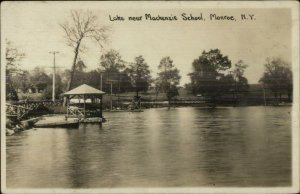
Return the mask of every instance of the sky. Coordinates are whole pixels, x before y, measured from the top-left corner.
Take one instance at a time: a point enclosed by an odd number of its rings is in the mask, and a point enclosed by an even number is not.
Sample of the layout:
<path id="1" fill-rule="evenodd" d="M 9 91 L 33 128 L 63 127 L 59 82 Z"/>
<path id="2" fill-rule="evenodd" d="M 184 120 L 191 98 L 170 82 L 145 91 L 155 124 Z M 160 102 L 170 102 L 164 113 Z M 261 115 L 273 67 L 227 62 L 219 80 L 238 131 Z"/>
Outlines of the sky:
<path id="1" fill-rule="evenodd" d="M 50 72 L 53 64 L 53 56 L 48 51 L 59 51 L 56 60 L 56 65 L 64 69 L 71 67 L 74 54 L 73 49 L 66 44 L 64 33 L 59 24 L 70 20 L 70 10 L 91 10 L 98 18 L 99 25 L 110 26 L 109 39 L 102 50 L 97 44 L 87 39 L 83 41 L 87 49 L 84 53 L 80 53 L 80 57 L 87 66 L 88 71 L 98 67 L 100 55 L 111 49 L 117 50 L 125 61 L 133 62 L 135 57 L 142 55 L 149 66 L 153 77 L 157 76 L 157 67 L 162 57 L 171 56 L 182 77 L 180 85 L 190 82 L 188 73 L 192 72 L 192 62 L 201 55 L 203 51 L 217 48 L 235 64 L 239 60 L 243 60 L 248 66 L 245 75 L 250 83 L 257 83 L 263 73 L 266 58 L 279 57 L 290 63 L 291 59 L 291 14 L 288 8 L 252 8 L 248 6 L 223 8 L 217 5 L 203 6 L 195 2 L 162 2 L 156 3 L 122 2 L 3 2 L 1 8 L 2 15 L 1 20 L 1 39 L 5 38 L 12 42 L 20 51 L 24 52 L 26 56 L 21 63 L 21 68 L 30 70 L 37 66 L 44 67 Z M 149 13 L 153 16 L 177 16 L 178 21 L 155 21 L 145 20 L 144 15 Z M 235 16 L 236 21 L 223 21 L 209 20 L 210 14 Z M 183 13 L 198 16 L 202 13 L 206 21 L 183 21 L 181 15 Z M 128 21 L 128 16 L 143 16 L 143 21 Z M 109 16 L 113 17 L 117 15 L 124 17 L 126 21 L 110 21 Z M 255 20 L 241 20 L 241 14 L 254 15 Z"/>

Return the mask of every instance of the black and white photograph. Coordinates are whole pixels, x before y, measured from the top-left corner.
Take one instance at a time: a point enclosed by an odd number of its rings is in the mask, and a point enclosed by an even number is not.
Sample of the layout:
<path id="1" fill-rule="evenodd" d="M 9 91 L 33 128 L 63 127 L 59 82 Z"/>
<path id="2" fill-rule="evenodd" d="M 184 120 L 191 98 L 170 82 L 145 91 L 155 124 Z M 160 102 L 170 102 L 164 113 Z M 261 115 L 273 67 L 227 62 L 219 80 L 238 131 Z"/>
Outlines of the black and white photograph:
<path id="1" fill-rule="evenodd" d="M 1 193 L 295 193 L 299 192 L 299 1 L 243 1 L 237 2 L 215 1 L 207 2 L 185 1 L 30 1 L 6 1 L 1 3 Z"/>

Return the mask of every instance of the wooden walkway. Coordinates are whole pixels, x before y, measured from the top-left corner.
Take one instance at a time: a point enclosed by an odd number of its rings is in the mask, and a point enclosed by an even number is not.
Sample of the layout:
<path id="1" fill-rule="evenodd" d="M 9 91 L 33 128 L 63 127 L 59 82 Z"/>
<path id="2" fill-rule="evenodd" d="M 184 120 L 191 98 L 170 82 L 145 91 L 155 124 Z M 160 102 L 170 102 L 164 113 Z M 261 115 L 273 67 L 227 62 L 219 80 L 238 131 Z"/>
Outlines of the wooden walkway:
<path id="1" fill-rule="evenodd" d="M 10 102 L 6 103 L 6 115 L 9 117 L 16 117 L 19 121 L 23 118 L 29 113 L 41 107 L 48 107 L 62 105 L 62 101 L 56 101 L 54 102 L 50 100 L 45 100 L 47 101 L 26 101 Z M 174 105 L 179 104 L 203 104 L 204 102 L 203 100 L 199 100 L 199 98 L 178 98 L 180 99 L 170 101 L 172 102 L 170 103 Z M 148 99 L 141 100 L 141 98 L 138 102 L 133 102 L 131 97 L 130 99 L 134 106 L 139 108 L 141 104 L 163 104 L 168 102 L 166 101 L 160 101 L 162 100 L 157 101 Z M 82 110 L 76 109 L 70 109 L 69 112 L 70 114 L 79 117 L 83 115 Z M 119 99 L 124 102 L 126 102 L 126 98 L 122 99 L 123 98 Z"/>
<path id="2" fill-rule="evenodd" d="M 41 107 L 47 107 L 56 105 L 60 105 L 63 103 L 60 101 L 55 101 L 57 102 L 49 101 L 28 101 L 26 102 L 12 102 L 6 103 L 6 115 L 9 117 L 15 117 L 19 120 L 20 120 L 26 116 L 29 113 Z"/>

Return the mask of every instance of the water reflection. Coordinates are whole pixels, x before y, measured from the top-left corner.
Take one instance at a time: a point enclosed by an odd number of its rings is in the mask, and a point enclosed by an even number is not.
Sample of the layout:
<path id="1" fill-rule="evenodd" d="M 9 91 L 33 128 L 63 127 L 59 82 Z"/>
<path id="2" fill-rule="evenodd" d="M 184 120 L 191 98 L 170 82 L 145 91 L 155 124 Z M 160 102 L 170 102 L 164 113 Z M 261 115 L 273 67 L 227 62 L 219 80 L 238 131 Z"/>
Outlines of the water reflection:
<path id="1" fill-rule="evenodd" d="M 153 187 L 160 186 L 166 187 L 171 186 L 287 186 L 291 184 L 291 136 L 289 107 L 249 107 L 206 109 L 186 108 L 167 109 L 161 108 L 147 110 L 141 113 L 105 113 L 109 121 L 101 126 L 93 124 L 80 125 L 80 129 L 44 129 L 30 130 L 7 138 L 7 186 L 13 188 L 26 188 L 30 187 L 43 188 L 80 188 L 149 186 Z"/>

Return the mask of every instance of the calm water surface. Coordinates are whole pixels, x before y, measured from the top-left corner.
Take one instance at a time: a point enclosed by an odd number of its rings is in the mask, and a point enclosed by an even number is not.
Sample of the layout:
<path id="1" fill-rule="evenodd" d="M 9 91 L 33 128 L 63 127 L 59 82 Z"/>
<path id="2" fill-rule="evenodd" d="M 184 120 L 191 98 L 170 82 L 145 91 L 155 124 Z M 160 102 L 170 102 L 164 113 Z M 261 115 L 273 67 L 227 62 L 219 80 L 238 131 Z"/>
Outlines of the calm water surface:
<path id="1" fill-rule="evenodd" d="M 141 113 L 129 113 L 121 112 L 104 114 L 109 121 L 101 126 L 93 124 L 82 124 L 79 129 L 32 129 L 7 138 L 7 188 L 82 188 L 113 187 L 135 187 L 217 186 L 289 186 L 291 182 L 291 107 L 246 107 L 206 109 L 186 107 L 167 110 L 166 108 L 148 109 Z"/>

